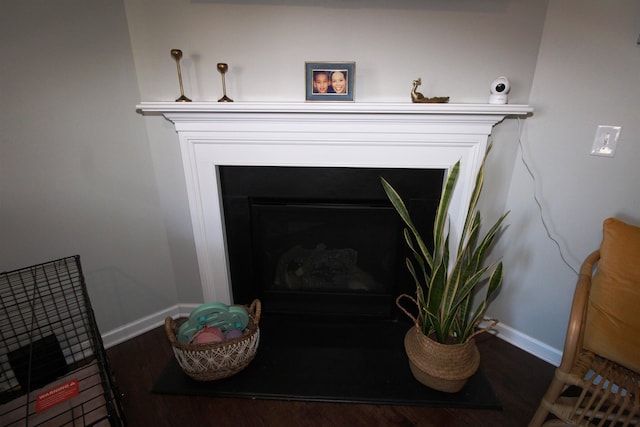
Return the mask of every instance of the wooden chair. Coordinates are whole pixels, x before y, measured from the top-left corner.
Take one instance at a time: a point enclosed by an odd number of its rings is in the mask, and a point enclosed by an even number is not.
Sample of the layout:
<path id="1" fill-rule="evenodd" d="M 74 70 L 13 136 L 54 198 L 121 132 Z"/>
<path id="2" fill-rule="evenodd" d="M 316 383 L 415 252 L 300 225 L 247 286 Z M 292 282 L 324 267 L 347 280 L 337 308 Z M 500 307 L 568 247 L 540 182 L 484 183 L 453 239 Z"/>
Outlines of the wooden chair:
<path id="1" fill-rule="evenodd" d="M 640 367 L 640 229 L 616 219 L 610 218 L 603 223 L 603 239 L 600 249 L 590 254 L 582 265 L 576 287 L 561 364 L 556 370 L 555 376 L 530 423 L 530 427 L 540 426 L 546 421 L 545 426 L 562 425 L 587 426 L 624 426 L 640 424 L 640 389 L 638 382 Z"/>

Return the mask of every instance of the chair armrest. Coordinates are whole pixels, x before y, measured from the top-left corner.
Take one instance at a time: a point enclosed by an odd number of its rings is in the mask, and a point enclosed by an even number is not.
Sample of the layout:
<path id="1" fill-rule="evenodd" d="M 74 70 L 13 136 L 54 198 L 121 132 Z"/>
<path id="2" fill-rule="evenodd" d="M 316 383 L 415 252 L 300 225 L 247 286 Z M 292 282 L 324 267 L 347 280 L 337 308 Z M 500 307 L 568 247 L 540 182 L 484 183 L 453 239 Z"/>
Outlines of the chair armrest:
<path id="1" fill-rule="evenodd" d="M 573 299 L 565 341 L 562 359 L 559 370 L 568 372 L 571 368 L 579 351 L 582 347 L 585 320 L 591 286 L 591 281 L 593 274 L 594 265 L 600 259 L 600 253 L 598 249 L 589 255 L 584 261 L 580 270 Z"/>

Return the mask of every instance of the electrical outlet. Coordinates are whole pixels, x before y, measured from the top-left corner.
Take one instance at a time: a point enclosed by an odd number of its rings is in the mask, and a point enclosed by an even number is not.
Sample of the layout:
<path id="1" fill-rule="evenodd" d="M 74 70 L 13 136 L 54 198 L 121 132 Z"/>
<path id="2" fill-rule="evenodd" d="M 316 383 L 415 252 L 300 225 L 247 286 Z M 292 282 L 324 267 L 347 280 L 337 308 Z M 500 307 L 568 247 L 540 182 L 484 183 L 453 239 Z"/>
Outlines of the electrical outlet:
<path id="1" fill-rule="evenodd" d="M 591 152 L 591 155 L 613 157 L 614 155 L 621 130 L 620 126 L 599 125 L 597 128 Z"/>

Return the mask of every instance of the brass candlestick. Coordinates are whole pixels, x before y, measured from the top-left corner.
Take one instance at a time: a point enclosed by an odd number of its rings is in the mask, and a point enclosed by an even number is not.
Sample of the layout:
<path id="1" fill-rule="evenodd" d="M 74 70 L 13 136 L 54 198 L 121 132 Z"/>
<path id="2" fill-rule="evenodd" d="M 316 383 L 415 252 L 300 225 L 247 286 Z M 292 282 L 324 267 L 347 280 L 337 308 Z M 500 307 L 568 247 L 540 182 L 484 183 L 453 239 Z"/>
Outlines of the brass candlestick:
<path id="1" fill-rule="evenodd" d="M 225 74 L 228 70 L 228 64 L 224 63 L 218 63 L 217 66 L 218 71 L 221 73 L 223 90 L 223 97 L 218 100 L 218 102 L 233 102 L 233 100 L 229 98 L 226 94 Z"/>
<path id="2" fill-rule="evenodd" d="M 184 94 L 182 78 L 181 72 L 180 61 L 182 57 L 182 51 L 178 49 L 171 49 L 170 53 L 176 62 L 179 81 L 180 90 L 181 96 L 175 102 L 191 102 L 191 99 L 187 98 Z"/>

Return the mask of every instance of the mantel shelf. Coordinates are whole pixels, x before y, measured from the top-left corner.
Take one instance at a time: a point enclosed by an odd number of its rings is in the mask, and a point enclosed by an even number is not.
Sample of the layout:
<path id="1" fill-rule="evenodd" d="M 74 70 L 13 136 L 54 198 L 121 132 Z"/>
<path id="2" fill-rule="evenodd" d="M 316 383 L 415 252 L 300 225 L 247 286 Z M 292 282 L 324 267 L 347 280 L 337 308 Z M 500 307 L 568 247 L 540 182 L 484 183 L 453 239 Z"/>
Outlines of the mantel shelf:
<path id="1" fill-rule="evenodd" d="M 160 113 L 284 113 L 365 114 L 406 114 L 429 115 L 487 115 L 514 116 L 527 116 L 533 112 L 533 108 L 529 105 L 515 104 L 489 104 L 411 103 L 407 102 L 397 103 L 326 102 L 235 102 L 229 103 L 207 102 L 142 102 L 136 106 L 137 110 L 147 113 L 155 112 Z"/>

